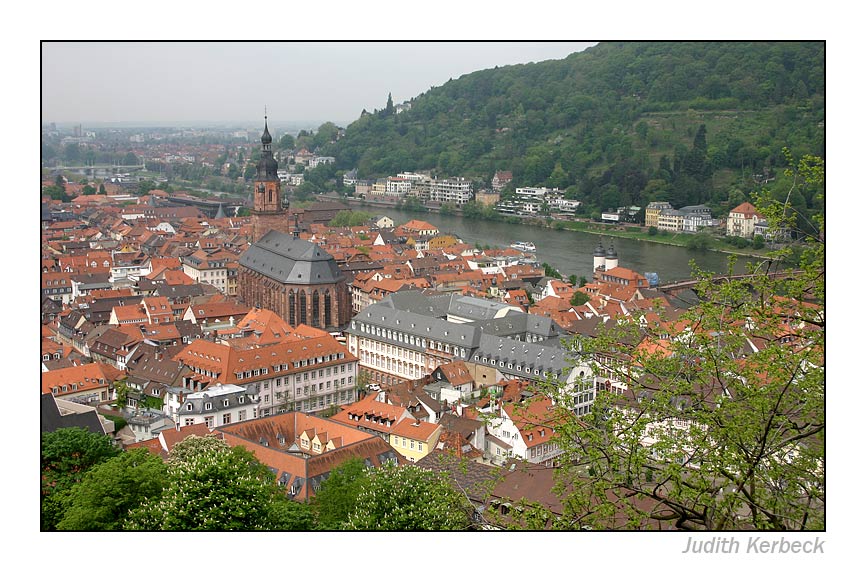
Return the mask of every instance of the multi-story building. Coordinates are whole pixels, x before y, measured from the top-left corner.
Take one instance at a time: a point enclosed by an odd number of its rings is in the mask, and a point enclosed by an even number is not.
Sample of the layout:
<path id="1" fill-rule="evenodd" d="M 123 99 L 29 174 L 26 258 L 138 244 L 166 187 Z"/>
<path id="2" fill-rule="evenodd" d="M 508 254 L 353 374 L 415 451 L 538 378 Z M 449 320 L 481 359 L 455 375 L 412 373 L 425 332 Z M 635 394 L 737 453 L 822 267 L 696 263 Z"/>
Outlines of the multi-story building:
<path id="1" fill-rule="evenodd" d="M 404 418 L 395 424 L 391 429 L 389 437 L 389 442 L 394 449 L 410 461 L 414 462 L 420 460 L 432 451 L 436 446 L 443 429 L 440 425 L 410 418 Z"/>
<path id="2" fill-rule="evenodd" d="M 193 380 L 211 384 L 219 383 L 252 386 L 258 398 L 260 416 L 286 411 L 318 412 L 356 401 L 355 377 L 357 373 L 358 359 L 329 334 L 318 337 L 270 345 L 265 347 L 241 350 L 225 345 L 203 340 L 196 340 L 179 352 L 175 359 L 193 370 Z"/>
<path id="3" fill-rule="evenodd" d="M 526 200 L 526 199 L 543 200 L 546 196 L 552 190 L 545 187 L 521 187 L 516 189 L 516 194 L 518 198 Z"/>
<path id="4" fill-rule="evenodd" d="M 204 390 L 185 395 L 181 392 L 167 392 L 168 399 L 165 406 L 166 413 L 173 419 L 177 427 L 186 426 L 203 423 L 209 428 L 213 428 L 237 422 L 256 418 L 258 414 L 258 396 L 250 386 L 243 387 L 231 384 L 225 385 L 218 384 L 210 386 Z"/>
<path id="5" fill-rule="evenodd" d="M 434 202 L 445 203 L 452 203 L 459 206 L 467 203 L 471 200 L 473 195 L 471 187 L 471 182 L 464 178 L 456 177 L 438 180 L 440 179 L 435 180 L 430 192 L 429 200 Z"/>
<path id="6" fill-rule="evenodd" d="M 715 222 L 712 217 L 711 209 L 704 205 L 683 206 L 680 210 L 683 215 L 683 232 L 694 233 L 700 231 L 702 228 L 714 226 Z"/>
<path id="7" fill-rule="evenodd" d="M 67 305 L 73 298 L 73 275 L 67 272 L 43 272 L 41 275 L 41 294 L 42 298 L 47 297 Z"/>
<path id="8" fill-rule="evenodd" d="M 683 231 L 683 227 L 684 215 L 679 209 L 664 209 L 659 213 L 657 227 L 661 230 L 665 230 L 669 232 L 679 233 Z"/>
<path id="9" fill-rule="evenodd" d="M 141 277 L 146 276 L 153 271 L 150 257 L 139 252 L 112 251 L 112 258 L 111 275 L 109 280 L 114 287 L 128 286 L 134 283 Z"/>
<path id="10" fill-rule="evenodd" d="M 497 171 L 492 179 L 491 184 L 492 188 L 494 192 L 498 192 L 502 190 L 506 185 L 512 181 L 513 176 L 511 171 Z"/>
<path id="11" fill-rule="evenodd" d="M 666 202 L 655 201 L 648 204 L 645 210 L 645 226 L 650 227 L 659 227 L 658 221 L 660 213 L 664 210 L 668 210 L 673 208 L 670 203 Z"/>
<path id="12" fill-rule="evenodd" d="M 331 164 L 335 162 L 335 158 L 328 156 L 317 156 L 309 159 L 309 168 L 314 168 L 320 165 Z"/>
<path id="13" fill-rule="evenodd" d="M 492 408 L 492 412 L 496 417 L 488 421 L 487 426 L 488 437 L 487 442 L 487 453 L 497 461 L 504 462 L 509 459 L 518 458 L 534 464 L 543 464 L 547 466 L 554 466 L 556 458 L 562 454 L 562 450 L 553 438 L 555 434 L 555 422 L 551 422 L 551 418 L 555 415 L 552 401 L 546 397 L 537 396 L 528 398 L 523 401 L 498 404 Z"/>
<path id="14" fill-rule="evenodd" d="M 751 239 L 754 235 L 756 226 L 759 222 L 766 220 L 751 203 L 746 202 L 739 205 L 730 211 L 727 221 L 727 235 Z"/>
<path id="15" fill-rule="evenodd" d="M 219 250 L 210 253 L 200 249 L 193 253 L 181 258 L 183 272 L 199 283 L 210 284 L 225 294 L 229 293 L 228 265 L 237 261 L 237 256 L 231 252 Z"/>
<path id="16" fill-rule="evenodd" d="M 562 347 L 504 337 L 514 332 L 513 324 L 508 328 L 511 313 L 523 313 L 512 305 L 500 304 L 510 312 L 469 303 L 473 298 L 463 296 L 456 302 L 449 296 L 438 299 L 410 291 L 395 294 L 379 303 L 369 306 L 353 318 L 346 332 L 348 350 L 359 356 L 359 369 L 369 380 L 386 386 L 431 375 L 441 365 L 464 360 L 479 386 L 491 385 L 507 378 L 534 379 L 553 375 L 572 391 L 576 405 L 580 394 L 590 393 L 589 401 L 585 395 L 580 402 L 588 410 L 594 397 L 594 386 L 589 380 L 592 373 L 590 366 L 578 361 Z M 538 340 L 535 333 L 547 340 L 553 330 L 533 327 L 532 338 Z M 395 300 L 411 301 L 412 310 L 395 308 Z M 419 296 L 427 299 L 426 306 L 416 300 Z M 496 328 L 500 320 L 503 328 Z"/>
<path id="17" fill-rule="evenodd" d="M 393 200 L 401 199 L 407 195 L 412 185 L 412 180 L 403 177 L 397 176 L 395 177 L 388 177 L 386 180 L 386 186 L 385 195 Z"/>

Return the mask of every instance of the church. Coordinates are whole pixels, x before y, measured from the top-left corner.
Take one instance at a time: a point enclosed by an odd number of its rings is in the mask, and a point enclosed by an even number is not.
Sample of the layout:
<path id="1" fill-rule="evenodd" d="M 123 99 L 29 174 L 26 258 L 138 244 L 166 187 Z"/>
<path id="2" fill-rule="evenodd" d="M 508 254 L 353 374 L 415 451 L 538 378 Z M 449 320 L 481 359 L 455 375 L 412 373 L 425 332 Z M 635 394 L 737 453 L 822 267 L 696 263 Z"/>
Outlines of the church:
<path id="1" fill-rule="evenodd" d="M 242 303 L 275 312 L 292 327 L 302 324 L 337 332 L 351 320 L 351 297 L 346 276 L 342 273 L 333 257 L 313 243 L 300 239 L 296 225 L 290 226 L 287 210 L 288 205 L 282 201 L 276 161 L 271 148 L 272 139 L 265 120 L 265 129 L 261 138 L 262 150 L 253 187 L 253 243 L 239 259 L 238 286 L 238 298 Z"/>

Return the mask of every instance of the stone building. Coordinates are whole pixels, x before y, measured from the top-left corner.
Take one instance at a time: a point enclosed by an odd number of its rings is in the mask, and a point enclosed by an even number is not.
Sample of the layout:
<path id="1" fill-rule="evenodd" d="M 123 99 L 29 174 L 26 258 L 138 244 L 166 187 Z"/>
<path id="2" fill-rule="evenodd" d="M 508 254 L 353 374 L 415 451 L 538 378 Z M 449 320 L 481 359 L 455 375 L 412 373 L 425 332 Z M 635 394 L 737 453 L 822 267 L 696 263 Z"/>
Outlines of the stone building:
<path id="1" fill-rule="evenodd" d="M 351 296 L 346 276 L 342 273 L 333 257 L 315 244 L 276 230 L 271 230 L 253 245 L 239 258 L 238 296 L 244 304 L 273 311 L 292 327 L 303 324 L 331 331 L 338 331 L 351 320 Z"/>

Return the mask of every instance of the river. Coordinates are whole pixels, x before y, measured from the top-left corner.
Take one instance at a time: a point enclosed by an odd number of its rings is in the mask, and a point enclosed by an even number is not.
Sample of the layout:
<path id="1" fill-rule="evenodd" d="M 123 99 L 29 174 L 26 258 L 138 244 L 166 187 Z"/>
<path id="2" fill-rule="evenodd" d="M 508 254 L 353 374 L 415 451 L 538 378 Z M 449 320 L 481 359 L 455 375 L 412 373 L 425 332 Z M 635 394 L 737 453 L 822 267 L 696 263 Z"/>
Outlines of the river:
<path id="1" fill-rule="evenodd" d="M 593 251 L 600 241 L 606 250 L 612 244 L 617 252 L 620 265 L 641 273 L 656 272 L 661 283 L 671 282 L 691 277 L 690 261 L 694 260 L 701 270 L 717 273 L 727 273 L 728 255 L 716 252 L 699 252 L 680 247 L 642 241 L 607 237 L 587 233 L 489 221 L 475 220 L 435 213 L 403 211 L 366 204 L 358 209 L 391 217 L 397 226 L 411 219 L 426 220 L 441 231 L 457 234 L 465 243 L 504 247 L 516 240 L 532 241 L 537 247 L 536 257 L 539 262 L 546 262 L 555 268 L 565 277 L 573 274 L 591 279 Z M 739 257 L 734 268 L 737 273 L 746 271 L 747 257 Z"/>

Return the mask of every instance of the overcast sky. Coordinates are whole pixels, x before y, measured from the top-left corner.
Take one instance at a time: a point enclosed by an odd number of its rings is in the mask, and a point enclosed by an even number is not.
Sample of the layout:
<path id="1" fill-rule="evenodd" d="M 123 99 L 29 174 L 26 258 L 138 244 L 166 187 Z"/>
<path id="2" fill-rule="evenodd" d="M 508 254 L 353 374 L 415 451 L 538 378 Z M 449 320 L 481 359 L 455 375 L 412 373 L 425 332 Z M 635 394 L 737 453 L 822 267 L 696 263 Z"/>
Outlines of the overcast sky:
<path id="1" fill-rule="evenodd" d="M 46 42 L 42 44 L 42 122 L 59 122 L 259 122 L 267 105 L 268 116 L 275 121 L 334 121 L 343 126 L 358 117 L 362 109 L 383 108 L 390 92 L 396 104 L 467 73 L 496 66 L 560 59 L 594 44 L 590 42 L 428 42 L 412 43 L 390 42 L 225 42 L 83 42 Z"/>

